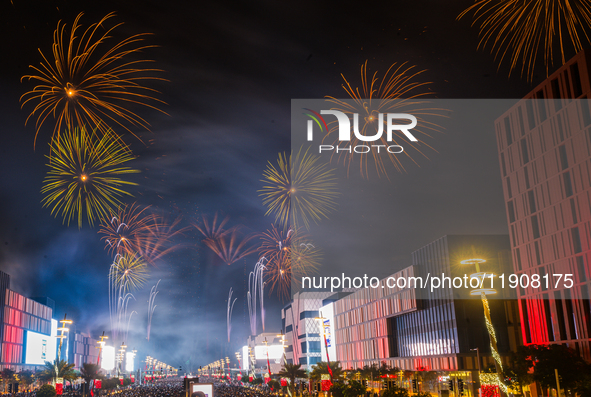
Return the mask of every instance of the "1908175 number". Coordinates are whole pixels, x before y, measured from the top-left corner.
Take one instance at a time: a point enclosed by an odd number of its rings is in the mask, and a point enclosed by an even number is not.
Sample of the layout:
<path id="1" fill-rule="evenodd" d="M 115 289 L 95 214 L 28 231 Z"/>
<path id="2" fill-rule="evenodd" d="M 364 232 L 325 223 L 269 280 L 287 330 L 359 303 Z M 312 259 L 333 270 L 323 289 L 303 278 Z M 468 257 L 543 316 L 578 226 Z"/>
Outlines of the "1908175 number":
<path id="1" fill-rule="evenodd" d="M 500 275 L 499 278 L 501 282 L 501 288 L 505 288 L 505 281 L 507 281 L 507 286 L 514 289 L 518 287 L 525 288 L 531 287 L 532 288 L 537 289 L 543 286 L 547 289 L 552 288 L 556 289 L 561 288 L 572 288 L 574 284 L 573 274 L 556 274 L 540 276 L 539 274 L 534 274 L 530 275 L 523 273 L 521 274 L 511 274 L 506 277 L 505 274 Z"/>

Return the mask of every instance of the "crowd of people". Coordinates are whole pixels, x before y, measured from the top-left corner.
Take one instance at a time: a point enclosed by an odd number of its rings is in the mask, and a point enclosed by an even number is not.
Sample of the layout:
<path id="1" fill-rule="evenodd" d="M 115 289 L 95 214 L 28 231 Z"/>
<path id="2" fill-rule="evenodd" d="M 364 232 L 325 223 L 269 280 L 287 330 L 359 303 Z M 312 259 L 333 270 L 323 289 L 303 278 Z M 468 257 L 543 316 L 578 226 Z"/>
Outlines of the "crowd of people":
<path id="1" fill-rule="evenodd" d="M 183 382 L 178 380 L 174 381 L 166 380 L 147 385 L 137 386 L 131 386 L 121 389 L 115 389 L 110 391 L 100 390 L 100 397 L 185 397 L 185 391 L 183 387 Z M 214 384 L 214 396 L 206 396 L 209 397 L 268 397 L 274 396 L 266 386 L 253 387 L 240 385 L 238 382 L 230 383 L 224 383 L 215 381 Z M 6 394 L 4 397 L 36 397 L 36 391 Z M 65 390 L 61 397 L 81 397 L 81 391 L 77 390 Z M 97 397 L 96 389 L 93 396 Z"/>

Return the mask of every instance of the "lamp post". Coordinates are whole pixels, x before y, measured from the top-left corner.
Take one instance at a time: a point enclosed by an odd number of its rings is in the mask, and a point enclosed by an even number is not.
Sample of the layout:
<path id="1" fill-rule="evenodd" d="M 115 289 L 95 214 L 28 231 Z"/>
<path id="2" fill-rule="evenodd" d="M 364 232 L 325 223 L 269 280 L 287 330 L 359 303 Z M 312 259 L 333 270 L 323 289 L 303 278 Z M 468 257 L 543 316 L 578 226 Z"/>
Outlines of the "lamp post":
<path id="1" fill-rule="evenodd" d="M 327 358 L 327 369 L 329 373 L 331 382 L 332 384 L 333 379 L 333 375 L 332 371 L 330 367 L 330 362 L 328 348 L 328 343 L 326 337 L 325 329 L 324 324 L 324 320 L 327 319 L 323 317 L 321 312 L 319 310 L 319 316 L 314 319 L 320 322 L 319 323 L 320 330 L 323 336 L 325 347 Z"/>
<path id="2" fill-rule="evenodd" d="M 100 337 L 100 341 L 97 341 L 97 344 L 100 346 L 96 347 L 99 349 L 97 360 L 97 364 L 99 367 L 99 369 L 101 364 L 100 362 L 103 348 L 106 343 L 104 340 L 109 338 L 107 337 L 109 336 L 105 336 L 104 330 L 103 333 Z"/>
<path id="3" fill-rule="evenodd" d="M 498 292 L 492 288 L 478 288 L 470 291 L 470 296 L 476 296 L 480 295 L 483 306 L 486 326 L 489 335 L 491 351 L 495 364 L 497 375 L 497 383 L 500 390 L 506 394 L 508 392 L 507 388 L 502 381 L 502 375 L 503 371 L 501 358 L 498 352 L 497 340 L 490 314 L 490 308 L 488 302 L 487 295 L 492 295 Z M 480 264 L 485 263 L 487 260 L 480 258 L 471 258 L 459 262 L 463 265 L 475 265 L 476 271 L 477 272 L 470 275 L 470 279 L 477 279 L 479 284 L 477 285 L 484 285 L 484 280 L 487 276 L 494 277 L 493 273 L 484 273 L 480 271 Z M 477 355 L 479 358 L 479 352 L 477 349 Z M 479 382 L 480 380 L 480 368 L 479 370 Z M 480 367 L 480 361 L 478 358 L 479 365 Z"/>
<path id="4" fill-rule="evenodd" d="M 58 363 L 61 359 L 61 352 L 63 343 L 63 339 L 66 337 L 64 333 L 69 331 L 69 328 L 65 326 L 71 324 L 73 324 L 72 320 L 68 320 L 67 318 L 67 314 L 65 314 L 63 320 L 60 320 L 61 325 L 62 326 L 56 330 L 60 331 L 60 335 L 56 337 L 60 338 L 60 342 L 58 350 Z"/>

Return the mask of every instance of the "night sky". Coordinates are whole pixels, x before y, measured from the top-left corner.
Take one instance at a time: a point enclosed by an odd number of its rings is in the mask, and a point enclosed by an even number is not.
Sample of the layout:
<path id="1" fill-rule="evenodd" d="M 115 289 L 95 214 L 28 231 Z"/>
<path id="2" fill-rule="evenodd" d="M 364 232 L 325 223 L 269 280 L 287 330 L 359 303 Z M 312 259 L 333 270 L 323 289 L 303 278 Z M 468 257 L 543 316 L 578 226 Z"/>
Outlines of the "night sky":
<path id="1" fill-rule="evenodd" d="M 85 27 L 115 10 L 121 37 L 150 31 L 149 43 L 159 46 L 145 51 L 169 82 L 153 82 L 167 114 L 135 108 L 151 125 L 151 132 L 136 130 L 149 145 L 127 138 L 138 158 L 132 165 L 143 172 L 132 178 L 139 184 L 129 201 L 151 206 L 171 219 L 181 216 L 184 227 L 204 214 L 210 217 L 217 212 L 230 216 L 231 225 L 243 225 L 246 233 L 264 232 L 275 219 L 266 216 L 259 194 L 262 173 L 268 161 L 275 161 L 279 152 L 290 150 L 290 100 L 296 98 L 345 97 L 341 74 L 358 84 L 360 67 L 367 59 L 371 70 L 385 71 L 391 64 L 407 62 L 423 72 L 417 79 L 432 82 L 433 97 L 445 99 L 486 98 L 521 98 L 533 87 L 498 65 L 487 51 L 477 51 L 478 37 L 469 20 L 454 20 L 472 1 L 419 0 L 410 2 L 210 2 L 164 1 L 119 2 L 2 0 L 0 13 L 2 31 L 0 73 L 1 100 L 0 188 L 0 268 L 11 275 L 11 288 L 28 296 L 48 296 L 56 301 L 56 318 L 66 313 L 75 321 L 78 330 L 97 336 L 108 329 L 107 274 L 111 259 L 100 240 L 96 228 L 65 226 L 40 204 L 51 127 L 42 128 L 34 150 L 35 123 L 24 124 L 31 107 L 20 108 L 19 98 L 35 84 L 19 79 L 42 60 L 37 48 L 50 54 L 52 35 L 59 19 L 70 25 L 78 13 L 85 12 L 81 22 Z M 173 365 L 204 365 L 223 356 L 233 356 L 250 331 L 245 296 L 246 278 L 257 259 L 252 256 L 226 267 L 201 243 L 198 232 L 189 228 L 177 242 L 181 246 L 151 270 L 150 279 L 129 306 L 134 311 L 128 345 Z M 367 180 L 369 192 L 376 183 L 388 191 L 396 205 L 388 214 L 390 229 L 378 232 L 408 236 L 399 244 L 393 243 L 388 257 L 397 265 L 409 260 L 411 252 L 447 233 L 507 233 L 495 139 L 490 127 L 472 133 L 468 139 L 455 137 L 452 133 L 441 134 L 438 152 L 407 174 L 390 173 L 390 179 Z M 150 341 L 146 342 L 147 296 L 155 282 L 161 280 Z M 279 331 L 281 300 L 267 296 L 267 330 Z M 226 341 L 226 300 L 230 286 L 238 299 L 234 310 L 232 344 Z M 342 184 L 339 208 L 347 211 L 348 180 Z M 419 215 L 394 221 L 399 213 Z M 539 83 L 545 76 L 536 74 L 533 83 Z"/>

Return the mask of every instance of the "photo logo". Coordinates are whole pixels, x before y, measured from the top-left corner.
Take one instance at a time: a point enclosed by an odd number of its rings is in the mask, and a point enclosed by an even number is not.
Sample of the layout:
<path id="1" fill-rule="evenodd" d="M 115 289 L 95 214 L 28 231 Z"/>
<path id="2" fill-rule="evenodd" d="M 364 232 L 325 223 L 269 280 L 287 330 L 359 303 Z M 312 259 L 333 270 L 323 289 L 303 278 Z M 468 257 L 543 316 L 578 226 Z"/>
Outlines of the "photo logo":
<path id="1" fill-rule="evenodd" d="M 322 115 L 330 115 L 335 117 L 338 124 L 338 142 L 345 142 L 355 141 L 368 142 L 374 142 L 379 141 L 384 142 L 383 134 L 385 129 L 386 142 L 392 142 L 394 134 L 400 132 L 410 141 L 415 143 L 419 140 L 409 131 L 417 126 L 417 121 L 416 117 L 410 114 L 402 113 L 378 113 L 377 118 L 377 129 L 374 135 L 367 135 L 360 133 L 359 124 L 359 113 L 353 113 L 353 119 L 352 124 L 348 115 L 343 112 L 336 110 L 320 110 L 320 113 L 307 108 L 303 109 L 308 112 L 302 113 L 310 118 L 307 122 L 307 141 L 313 141 L 314 135 L 314 124 L 316 124 L 323 136 L 326 136 L 329 130 L 327 123 Z M 345 147 L 323 144 L 319 146 L 319 153 L 326 151 L 330 151 L 356 153 L 367 153 L 375 148 L 379 154 L 380 148 L 384 148 L 390 153 L 403 153 L 403 148 L 399 145 L 388 145 L 380 144 L 364 145 L 366 144 Z M 398 123 L 402 120 L 407 122 L 403 124 Z"/>

